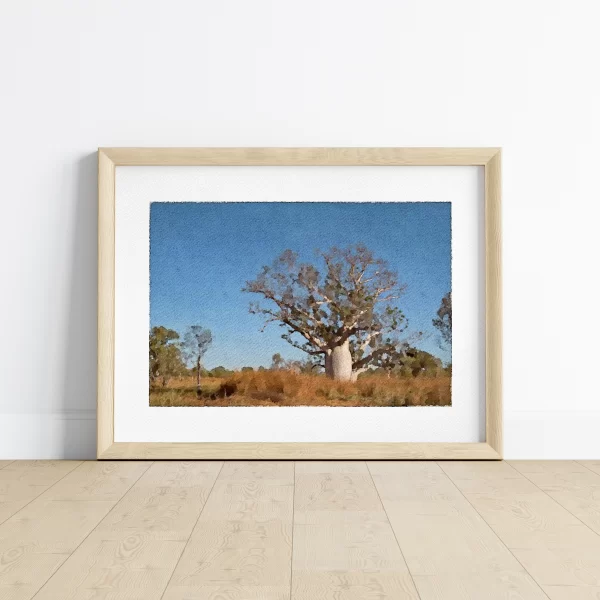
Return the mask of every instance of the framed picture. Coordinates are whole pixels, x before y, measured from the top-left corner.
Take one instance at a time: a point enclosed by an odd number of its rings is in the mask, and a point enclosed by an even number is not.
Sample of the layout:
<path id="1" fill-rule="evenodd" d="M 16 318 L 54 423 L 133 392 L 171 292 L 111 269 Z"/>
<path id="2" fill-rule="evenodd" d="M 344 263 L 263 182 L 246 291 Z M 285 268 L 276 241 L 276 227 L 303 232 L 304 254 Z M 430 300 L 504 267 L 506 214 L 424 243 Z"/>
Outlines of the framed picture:
<path id="1" fill-rule="evenodd" d="M 99 154 L 98 459 L 499 459 L 502 455 L 501 353 L 500 149 L 492 148 L 100 148 Z"/>

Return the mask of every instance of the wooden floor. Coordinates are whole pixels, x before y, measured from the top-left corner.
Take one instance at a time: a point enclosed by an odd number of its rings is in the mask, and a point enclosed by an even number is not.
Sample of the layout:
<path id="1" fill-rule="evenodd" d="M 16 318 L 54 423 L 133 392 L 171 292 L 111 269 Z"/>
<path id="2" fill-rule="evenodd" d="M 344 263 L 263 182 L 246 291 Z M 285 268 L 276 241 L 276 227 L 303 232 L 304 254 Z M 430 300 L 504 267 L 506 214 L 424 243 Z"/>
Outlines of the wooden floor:
<path id="1" fill-rule="evenodd" d="M 600 462 L 144 462 L 0 461 L 0 600 L 270 600 L 501 599 L 600 600 Z"/>

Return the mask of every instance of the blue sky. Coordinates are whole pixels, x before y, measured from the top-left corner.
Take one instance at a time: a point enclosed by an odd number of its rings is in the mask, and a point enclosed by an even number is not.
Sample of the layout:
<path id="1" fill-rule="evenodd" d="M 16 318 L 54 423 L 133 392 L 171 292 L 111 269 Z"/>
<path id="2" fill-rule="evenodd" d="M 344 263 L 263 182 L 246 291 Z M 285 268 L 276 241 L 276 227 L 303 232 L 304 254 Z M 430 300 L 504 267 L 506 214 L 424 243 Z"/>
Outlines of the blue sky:
<path id="1" fill-rule="evenodd" d="M 249 303 L 260 299 L 257 295 L 241 292 L 246 281 L 255 278 L 262 266 L 269 265 L 287 248 L 298 252 L 302 261 L 315 262 L 314 251 L 363 243 L 379 258 L 384 258 L 407 286 L 406 292 L 397 303 L 408 318 L 410 331 L 423 331 L 426 337 L 417 346 L 449 362 L 450 352 L 439 348 L 439 337 L 432 323 L 443 296 L 451 289 L 451 203 L 182 203 L 158 202 L 151 204 L 150 227 L 150 327 L 162 325 L 183 334 L 189 325 L 198 324 L 211 329 L 214 341 L 204 358 L 204 366 L 209 369 L 221 364 L 228 368 L 268 366 L 274 353 L 278 352 L 288 359 L 300 359 L 306 355 L 280 338 L 283 328 L 271 323 L 262 334 L 263 318 L 248 313 Z"/>

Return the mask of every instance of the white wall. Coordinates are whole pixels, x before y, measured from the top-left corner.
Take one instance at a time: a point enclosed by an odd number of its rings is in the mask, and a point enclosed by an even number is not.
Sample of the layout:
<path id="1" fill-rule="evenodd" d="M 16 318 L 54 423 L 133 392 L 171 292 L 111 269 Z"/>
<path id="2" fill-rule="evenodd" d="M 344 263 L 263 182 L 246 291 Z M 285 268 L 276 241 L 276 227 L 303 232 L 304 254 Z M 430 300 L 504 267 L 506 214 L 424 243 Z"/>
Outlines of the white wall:
<path id="1" fill-rule="evenodd" d="M 106 146 L 504 146 L 505 383 L 506 457 L 600 458 L 600 407 L 597 374 L 600 322 L 596 312 L 599 199 L 597 175 L 600 156 L 599 11 L 594 1 L 514 0 L 499 2 L 476 0 L 302 0 L 86 0 L 0 1 L 0 162 L 2 169 L 0 260 L 0 313 L 4 338 L 0 346 L 0 458 L 95 456 L 96 184 L 96 147 Z"/>

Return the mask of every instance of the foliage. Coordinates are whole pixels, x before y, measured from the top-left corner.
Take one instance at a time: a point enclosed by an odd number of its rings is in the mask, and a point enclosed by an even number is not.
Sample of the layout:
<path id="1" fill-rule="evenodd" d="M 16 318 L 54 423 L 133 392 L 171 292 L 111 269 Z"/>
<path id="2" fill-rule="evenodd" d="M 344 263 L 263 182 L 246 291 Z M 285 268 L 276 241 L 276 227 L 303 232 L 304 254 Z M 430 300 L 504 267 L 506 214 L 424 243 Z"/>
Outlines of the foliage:
<path id="1" fill-rule="evenodd" d="M 285 364 L 285 361 L 280 353 L 277 353 L 272 356 L 271 370 L 278 370 L 284 368 Z"/>
<path id="2" fill-rule="evenodd" d="M 275 371 L 280 370 L 286 370 L 298 373 L 318 373 L 320 370 L 319 361 L 314 359 L 314 357 L 310 356 L 303 360 L 287 360 L 282 357 L 280 353 L 277 353 L 272 356 L 271 370 Z"/>
<path id="3" fill-rule="evenodd" d="M 440 306 L 437 312 L 437 317 L 432 321 L 433 325 L 437 328 L 441 335 L 442 344 L 450 347 L 452 343 L 452 295 L 449 291 L 442 299 Z"/>
<path id="4" fill-rule="evenodd" d="M 225 367 L 220 365 L 216 367 L 209 371 L 210 375 L 210 377 L 222 378 L 231 376 L 234 372 L 234 371 L 226 369 Z"/>
<path id="5" fill-rule="evenodd" d="M 265 371 L 237 372 L 225 379 L 209 379 L 204 386 L 200 396 L 196 395 L 193 380 L 176 383 L 177 387 L 157 388 L 151 392 L 150 402 L 152 406 L 352 406 L 390 407 L 433 406 L 449 406 L 451 402 L 451 379 L 447 375 L 407 377 L 392 374 L 390 378 L 376 375 L 371 371 L 365 374 L 356 382 L 336 382 L 322 375 L 303 374 L 285 370 Z"/>
<path id="6" fill-rule="evenodd" d="M 416 377 L 421 376 L 436 376 L 442 372 L 442 363 L 440 359 L 425 351 L 413 348 L 409 348 L 401 364 L 397 365 L 395 372 L 400 375 Z"/>
<path id="7" fill-rule="evenodd" d="M 176 331 L 161 326 L 153 327 L 149 335 L 149 374 L 151 383 L 155 383 L 160 379 L 164 387 L 170 378 L 182 374 L 185 368 L 181 355 L 181 350 L 177 342 L 179 335 Z"/>
<path id="8" fill-rule="evenodd" d="M 244 291 L 260 295 L 268 302 L 266 306 L 256 303 L 251 304 L 250 313 L 263 315 L 266 319 L 265 326 L 271 322 L 277 322 L 286 331 L 281 337 L 295 347 L 301 349 L 324 367 L 324 358 L 331 350 L 348 342 L 352 356 L 352 370 L 358 372 L 378 363 L 385 356 L 398 358 L 399 341 L 397 336 L 407 328 L 406 317 L 396 304 L 405 289 L 398 282 L 397 274 L 389 269 L 386 262 L 376 258 L 363 244 L 342 249 L 334 247 L 327 252 L 316 251 L 320 264 L 299 263 L 297 254 L 288 249 L 270 266 L 265 266 L 255 280 L 247 282 Z"/>
<path id="9" fill-rule="evenodd" d="M 181 377 L 186 375 L 195 374 L 198 384 L 204 371 L 201 366 L 201 359 L 212 341 L 211 331 L 196 325 L 189 328 L 182 343 L 178 341 L 180 337 L 177 331 L 161 326 L 152 327 L 149 337 L 149 373 L 150 385 L 155 384 L 157 380 L 162 379 L 162 385 L 165 386 L 171 377 Z"/>
<path id="10" fill-rule="evenodd" d="M 309 355 L 303 360 L 290 361 L 293 368 L 296 372 L 308 374 L 319 374 L 323 372 L 322 363 L 314 357 Z"/>
<path id="11" fill-rule="evenodd" d="M 201 360 L 210 345 L 213 341 L 211 331 L 198 325 L 192 325 L 187 329 L 182 346 L 183 355 L 188 365 L 193 366 L 199 369 L 201 364 Z"/>

